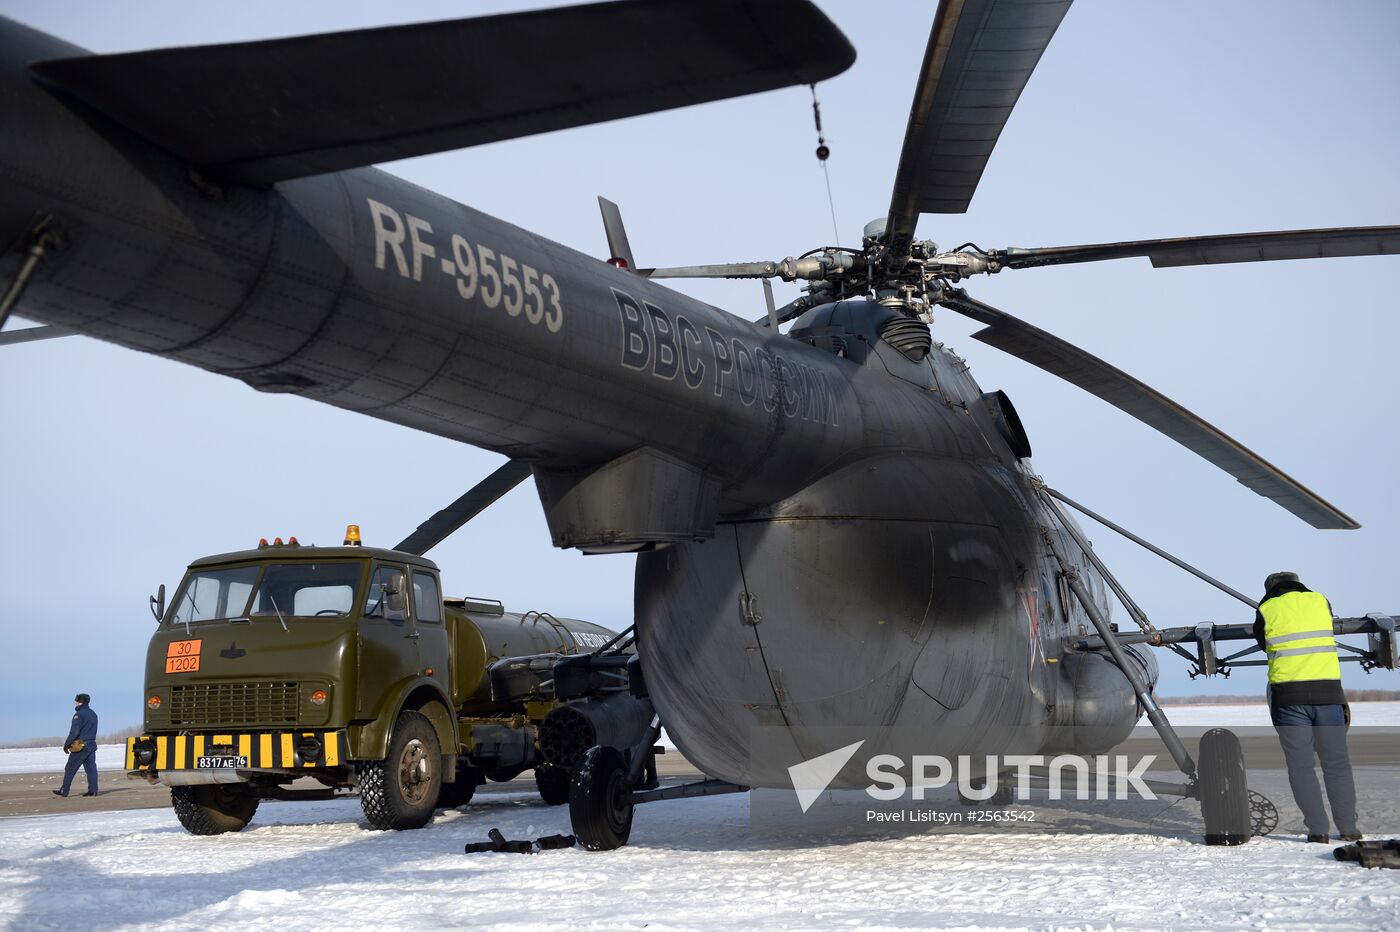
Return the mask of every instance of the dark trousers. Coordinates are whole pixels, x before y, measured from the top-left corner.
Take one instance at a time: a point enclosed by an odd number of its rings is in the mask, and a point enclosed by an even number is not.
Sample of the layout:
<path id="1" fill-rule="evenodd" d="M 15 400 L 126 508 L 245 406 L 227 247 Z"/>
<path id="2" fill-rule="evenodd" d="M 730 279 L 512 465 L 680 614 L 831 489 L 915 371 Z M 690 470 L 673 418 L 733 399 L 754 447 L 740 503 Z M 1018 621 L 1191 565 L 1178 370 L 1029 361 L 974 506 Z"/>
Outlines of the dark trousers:
<path id="1" fill-rule="evenodd" d="M 69 754 L 66 764 L 64 778 L 61 791 L 64 796 L 68 795 L 72 784 L 79 768 L 84 768 L 89 792 L 95 794 L 98 790 L 98 776 L 96 760 L 96 745 L 89 745 L 81 751 Z"/>
<path id="2" fill-rule="evenodd" d="M 1272 706 L 1271 717 L 1279 736 L 1286 763 L 1291 791 L 1303 815 L 1308 834 L 1327 835 L 1329 828 L 1328 817 L 1314 767 L 1314 755 L 1320 761 L 1332 817 L 1340 834 L 1351 834 L 1357 832 L 1356 795 L 1346 743 L 1345 709 L 1343 705 L 1323 705 L 1304 704 Z"/>

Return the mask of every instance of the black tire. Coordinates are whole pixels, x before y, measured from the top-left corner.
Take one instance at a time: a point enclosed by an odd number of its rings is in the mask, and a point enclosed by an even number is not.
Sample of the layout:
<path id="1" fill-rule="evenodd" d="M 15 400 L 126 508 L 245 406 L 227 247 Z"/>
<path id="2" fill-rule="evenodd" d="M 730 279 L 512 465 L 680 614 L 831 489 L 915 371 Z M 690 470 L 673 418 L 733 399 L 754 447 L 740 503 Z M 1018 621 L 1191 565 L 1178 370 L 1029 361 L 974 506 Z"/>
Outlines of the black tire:
<path id="1" fill-rule="evenodd" d="M 544 802 L 550 806 L 558 806 L 568 803 L 570 799 L 571 773 L 568 769 L 540 763 L 534 770 L 535 780 L 539 794 Z"/>
<path id="2" fill-rule="evenodd" d="M 1248 841 L 1253 833 L 1251 807 L 1243 752 L 1238 737 L 1226 729 L 1212 729 L 1203 735 L 1200 742 L 1197 785 L 1205 827 L 1205 844 L 1210 845 L 1240 845 Z"/>
<path id="3" fill-rule="evenodd" d="M 400 713 L 393 727 L 385 760 L 362 763 L 360 767 L 360 794 L 363 811 L 370 824 L 379 830 L 403 830 L 420 828 L 430 820 L 438 801 L 442 785 L 440 745 L 432 723 L 419 712 L 407 710 Z"/>
<path id="4" fill-rule="evenodd" d="M 484 782 L 484 776 L 475 768 L 459 757 L 456 766 L 456 780 L 451 783 L 442 783 L 436 808 L 451 809 L 464 807 L 472 800 L 476 788 Z"/>
<path id="5" fill-rule="evenodd" d="M 587 750 L 573 769 L 569 797 L 571 825 L 580 845 L 589 851 L 612 850 L 625 845 L 629 837 L 633 819 L 633 806 L 625 801 L 628 793 L 626 766 L 623 756 L 615 747 L 595 746 Z"/>
<path id="6" fill-rule="evenodd" d="M 242 784 L 205 784 L 171 787 L 171 805 L 181 825 L 191 834 L 207 836 L 239 831 L 249 824 L 258 807 L 259 799 L 251 794 Z"/>

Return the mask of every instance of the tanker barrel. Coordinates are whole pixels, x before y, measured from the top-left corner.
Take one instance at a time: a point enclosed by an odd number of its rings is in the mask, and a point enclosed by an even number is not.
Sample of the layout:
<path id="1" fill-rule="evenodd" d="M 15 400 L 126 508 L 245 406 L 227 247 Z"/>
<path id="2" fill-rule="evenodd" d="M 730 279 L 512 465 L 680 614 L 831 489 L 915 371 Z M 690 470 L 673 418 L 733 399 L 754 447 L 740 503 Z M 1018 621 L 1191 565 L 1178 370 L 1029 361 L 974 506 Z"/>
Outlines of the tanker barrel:
<path id="1" fill-rule="evenodd" d="M 590 747 L 597 745 L 613 747 L 625 751 L 635 747 L 645 733 L 655 713 L 650 700 L 636 698 L 627 692 L 616 692 L 602 697 L 577 700 L 555 708 L 545 717 L 538 730 L 541 753 L 548 764 L 568 769 L 573 767 Z"/>

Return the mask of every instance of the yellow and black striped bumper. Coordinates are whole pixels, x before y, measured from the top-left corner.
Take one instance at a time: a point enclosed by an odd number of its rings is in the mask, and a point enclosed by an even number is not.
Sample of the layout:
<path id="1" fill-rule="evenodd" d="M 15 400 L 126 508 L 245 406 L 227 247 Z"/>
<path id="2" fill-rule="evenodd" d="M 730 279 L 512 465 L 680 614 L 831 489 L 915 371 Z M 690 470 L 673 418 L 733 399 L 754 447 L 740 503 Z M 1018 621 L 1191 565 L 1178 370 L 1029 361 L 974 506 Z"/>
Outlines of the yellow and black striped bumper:
<path id="1" fill-rule="evenodd" d="M 340 766 L 346 763 L 347 745 L 345 731 L 234 732 L 166 735 L 150 735 L 126 739 L 126 770 L 159 772 L 198 769 L 199 758 L 211 756 L 233 756 L 247 758 L 248 770 L 305 769 Z M 143 763 L 137 760 L 138 748 L 154 751 L 149 762 Z M 305 757 L 302 752 L 310 745 L 309 739 L 316 739 L 316 753 Z"/>

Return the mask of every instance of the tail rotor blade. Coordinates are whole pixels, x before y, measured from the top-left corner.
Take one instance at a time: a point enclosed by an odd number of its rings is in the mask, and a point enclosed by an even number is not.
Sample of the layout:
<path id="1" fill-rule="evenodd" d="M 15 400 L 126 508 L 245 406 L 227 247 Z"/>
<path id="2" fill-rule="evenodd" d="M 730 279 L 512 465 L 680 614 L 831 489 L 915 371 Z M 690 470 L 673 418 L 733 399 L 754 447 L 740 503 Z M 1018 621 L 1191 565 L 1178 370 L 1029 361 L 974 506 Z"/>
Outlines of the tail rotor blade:
<path id="1" fill-rule="evenodd" d="M 1324 529 L 1356 529 L 1360 524 L 1234 439 L 1164 395 L 1085 350 L 955 289 L 940 304 L 989 326 L 972 337 L 1071 382 L 1133 416 L 1206 459 L 1260 495 L 1270 499 L 1313 526 Z"/>

